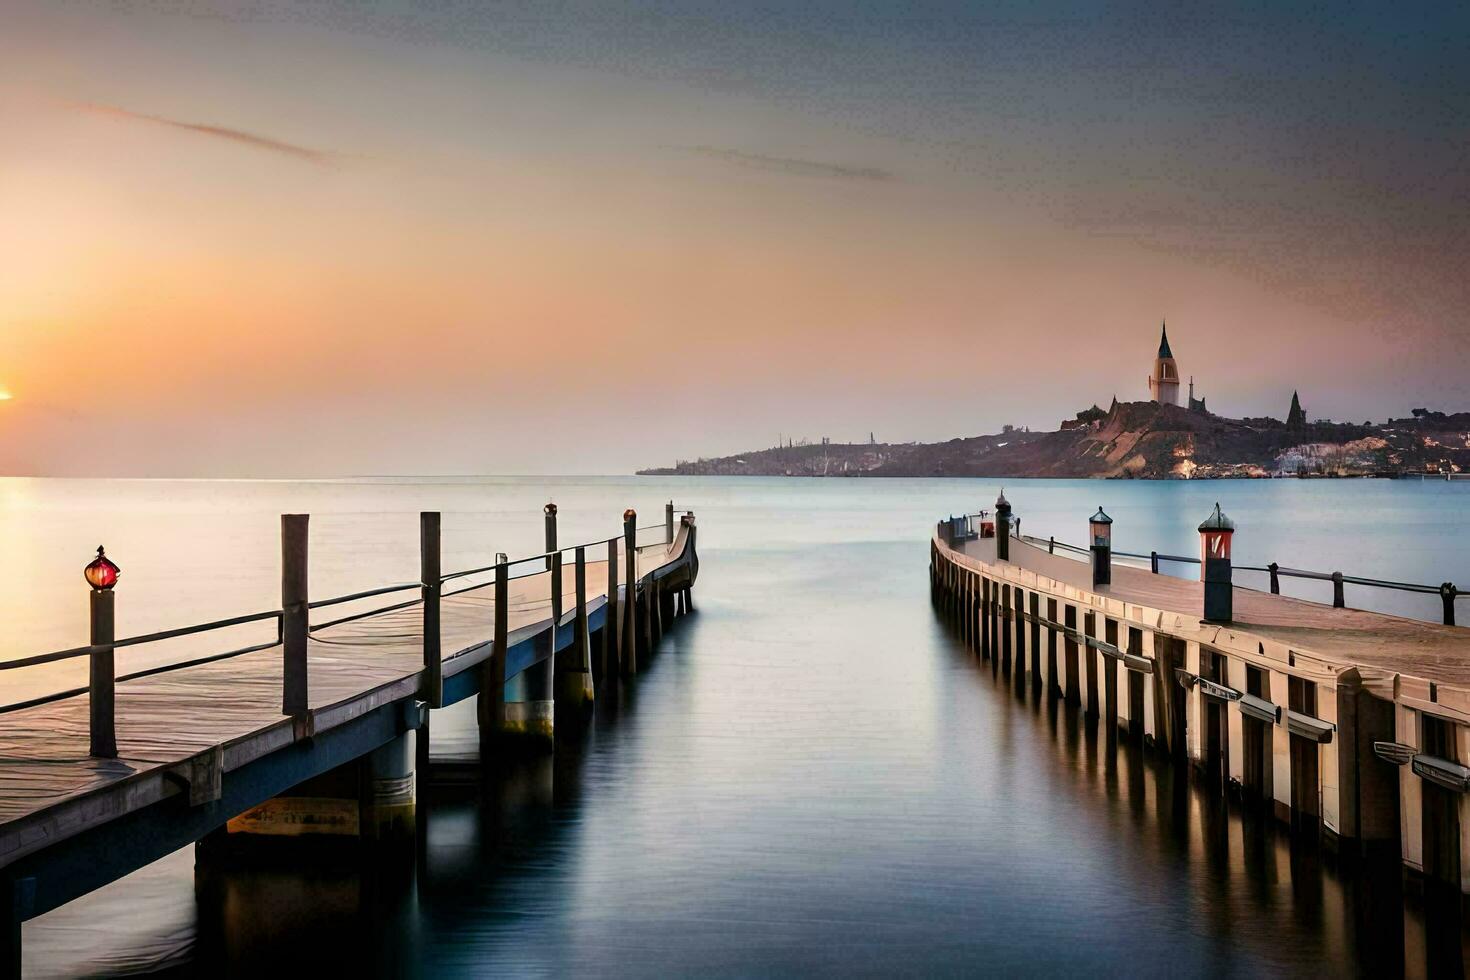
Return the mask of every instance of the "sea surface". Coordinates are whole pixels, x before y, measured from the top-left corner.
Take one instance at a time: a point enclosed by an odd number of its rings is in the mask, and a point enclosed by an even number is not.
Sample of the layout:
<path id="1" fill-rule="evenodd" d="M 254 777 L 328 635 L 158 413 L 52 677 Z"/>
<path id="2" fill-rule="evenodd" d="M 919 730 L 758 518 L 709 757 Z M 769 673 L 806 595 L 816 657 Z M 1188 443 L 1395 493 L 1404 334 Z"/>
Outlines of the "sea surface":
<path id="1" fill-rule="evenodd" d="M 701 567 L 693 615 L 678 621 L 646 671 L 622 690 L 603 692 L 591 731 L 494 783 L 436 795 L 423 809 L 428 845 L 414 868 L 326 862 L 196 873 L 189 848 L 24 926 L 26 975 L 292 975 L 309 966 L 335 975 L 508 976 L 682 976 L 1043 974 L 1178 975 L 1462 975 L 1466 937 L 1458 897 L 1345 866 L 1329 853 L 1225 804 L 1066 709 L 1035 700 L 960 645 L 929 604 L 928 539 L 936 518 L 992 505 L 997 481 L 560 477 L 284 482 L 0 480 L 0 660 L 84 643 L 87 603 L 81 569 L 101 543 L 124 570 L 116 595 L 120 636 L 277 606 L 280 513 L 311 513 L 311 591 L 314 598 L 417 578 L 418 511 L 443 511 L 445 570 L 540 550 L 542 504 L 558 502 L 563 542 L 613 535 L 627 506 L 656 523 L 668 498 L 698 514 Z M 1218 501 L 1237 524 L 1235 559 L 1430 584 L 1470 581 L 1470 483 L 1402 481 L 1015 482 L 1004 485 L 1026 533 L 1080 543 L 1098 505 L 1113 516 L 1117 550 L 1196 554 L 1196 526 Z M 76 667 L 0 672 L 0 704 L 78 683 Z M 1439 598 L 1348 587 L 1348 604 L 1437 620 Z M 472 705 L 435 715 L 435 739 L 472 741 Z M 167 661 L 169 649 L 119 652 L 120 670 Z M 1330 584 L 1286 582 L 1287 592 L 1330 601 Z"/>

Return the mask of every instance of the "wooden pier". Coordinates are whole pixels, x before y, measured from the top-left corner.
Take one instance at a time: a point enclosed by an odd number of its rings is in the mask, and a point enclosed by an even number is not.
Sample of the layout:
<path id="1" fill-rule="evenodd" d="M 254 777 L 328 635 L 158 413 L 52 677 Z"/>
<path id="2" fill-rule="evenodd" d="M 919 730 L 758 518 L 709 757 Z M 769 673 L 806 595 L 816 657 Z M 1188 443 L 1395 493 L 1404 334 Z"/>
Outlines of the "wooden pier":
<path id="1" fill-rule="evenodd" d="M 935 600 L 966 642 L 1045 696 L 1063 700 L 1181 764 L 1193 765 L 1209 784 L 1267 808 L 1302 834 L 1322 834 L 1343 852 L 1398 855 L 1410 870 L 1470 890 L 1470 652 L 1470 629 L 1453 625 L 1453 586 L 1445 586 L 1447 623 L 1430 623 L 1355 609 L 1339 604 L 1331 606 L 1225 584 L 1233 608 L 1227 622 L 1204 618 L 1207 583 L 1158 574 L 1156 570 L 1113 562 L 1097 575 L 1090 563 L 1063 556 L 1054 540 L 1023 539 L 1011 530 L 1014 520 L 1004 499 L 1002 513 L 974 532 L 969 521 L 941 520 L 931 543 L 931 582 Z M 1383 583 L 1416 591 L 1441 591 L 1437 588 Z"/>
<path id="2" fill-rule="evenodd" d="M 676 515 L 670 503 L 660 524 L 639 529 L 630 509 L 618 537 L 566 547 L 557 545 L 555 505 L 546 507 L 546 553 L 445 574 L 440 571 L 439 514 L 421 515 L 422 580 L 308 602 L 305 515 L 283 516 L 281 609 L 142 637 L 113 639 L 110 590 L 93 591 L 93 637 L 89 646 L 0 663 L 0 671 L 82 657 L 93 662 L 89 687 L 0 708 L 0 975 L 19 975 L 20 924 L 179 849 L 204 839 L 344 834 L 370 841 L 414 839 L 415 773 L 428 765 L 430 710 L 477 698 L 482 765 L 523 752 L 552 751 L 554 725 L 585 723 L 595 684 L 613 684 L 637 671 L 674 617 L 687 612 L 698 568 L 694 515 Z M 114 677 L 113 661 L 126 665 L 128 648 L 180 636 L 194 636 L 199 651 L 176 665 Z M 210 648 L 210 633 L 273 620 L 276 639 L 222 654 Z"/>

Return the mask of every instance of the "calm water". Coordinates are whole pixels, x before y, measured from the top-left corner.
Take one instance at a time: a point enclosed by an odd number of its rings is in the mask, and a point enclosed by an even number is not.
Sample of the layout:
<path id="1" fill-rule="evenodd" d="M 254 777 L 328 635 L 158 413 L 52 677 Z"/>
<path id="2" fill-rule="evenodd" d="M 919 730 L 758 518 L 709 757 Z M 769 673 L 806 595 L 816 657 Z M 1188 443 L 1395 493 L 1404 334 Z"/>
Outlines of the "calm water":
<path id="1" fill-rule="evenodd" d="M 75 644 L 86 632 L 81 567 L 100 541 L 123 567 L 118 628 L 131 632 L 275 605 L 278 513 L 312 512 L 313 595 L 414 578 L 418 510 L 444 511 L 446 569 L 538 547 L 542 502 L 559 502 L 565 541 L 608 534 L 627 505 L 656 521 L 668 496 L 699 512 L 702 566 L 694 616 L 681 621 L 636 684 L 599 704 L 597 723 L 582 741 L 486 790 L 437 799 L 428 809 L 428 854 L 417 871 L 289 870 L 194 874 L 192 850 L 181 852 L 25 927 L 26 968 L 39 976 L 158 971 L 255 974 L 312 960 L 339 969 L 445 976 L 576 974 L 636 975 L 919 974 L 1096 970 L 1132 974 L 1461 974 L 1464 936 L 1456 903 L 1398 888 L 1398 877 L 1343 874 L 1330 857 L 1216 803 L 1135 753 L 1113 751 L 1104 732 L 1023 693 L 956 644 L 927 601 L 927 536 L 935 516 L 989 504 L 998 488 L 990 481 L 540 480 L 248 484 L 0 480 L 5 657 Z M 1099 503 L 1114 516 L 1117 548 L 1192 553 L 1195 527 L 1217 499 L 1238 523 L 1236 557 L 1415 581 L 1470 583 L 1470 484 L 1399 482 L 1090 483 L 1009 481 L 1006 489 L 1027 532 L 1078 541 Z M 1349 603 L 1437 617 L 1438 599 L 1349 591 Z M 0 701 L 75 680 L 47 673 L 25 679 L 0 673 Z M 435 738 L 468 740 L 473 710 L 436 718 Z"/>

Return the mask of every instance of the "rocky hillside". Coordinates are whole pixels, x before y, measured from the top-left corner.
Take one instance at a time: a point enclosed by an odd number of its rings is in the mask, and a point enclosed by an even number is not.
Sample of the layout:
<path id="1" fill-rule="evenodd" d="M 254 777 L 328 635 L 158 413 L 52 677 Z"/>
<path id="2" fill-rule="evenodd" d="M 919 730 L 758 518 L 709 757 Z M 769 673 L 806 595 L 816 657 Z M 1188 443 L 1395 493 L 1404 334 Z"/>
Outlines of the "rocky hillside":
<path id="1" fill-rule="evenodd" d="M 1089 409 L 1054 432 L 1015 431 L 928 444 L 831 444 L 790 446 L 642 471 L 646 475 L 949 476 L 1164 479 L 1275 476 L 1389 476 L 1435 472 L 1470 472 L 1470 413 L 1449 415 L 1417 409 L 1413 416 L 1379 425 L 1322 422 L 1293 427 L 1271 418 L 1235 419 L 1148 402 L 1116 403 L 1108 410 Z"/>

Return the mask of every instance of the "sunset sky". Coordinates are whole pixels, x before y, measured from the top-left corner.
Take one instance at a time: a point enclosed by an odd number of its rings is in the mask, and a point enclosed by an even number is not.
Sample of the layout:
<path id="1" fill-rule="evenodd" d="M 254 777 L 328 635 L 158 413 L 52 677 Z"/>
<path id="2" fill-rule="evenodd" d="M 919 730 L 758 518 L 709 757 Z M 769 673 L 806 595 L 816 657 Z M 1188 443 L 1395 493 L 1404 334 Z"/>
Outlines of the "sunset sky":
<path id="1" fill-rule="evenodd" d="M 0 473 L 172 476 L 611 472 L 774 444 L 778 435 L 902 441 L 994 432 L 1004 423 L 1049 427 L 1095 401 L 1142 399 L 1162 317 L 1181 368 L 1222 415 L 1283 414 L 1296 387 L 1310 416 L 1375 421 L 1420 406 L 1470 411 L 1470 8 L 1253 4 L 1208 11 L 1124 4 L 602 2 L 512 3 L 48 3 L 0 0 L 0 395 Z"/>

